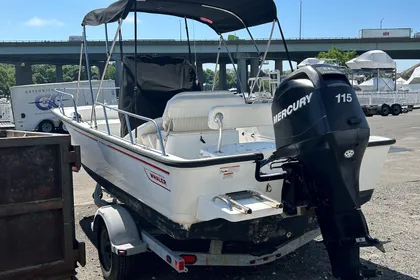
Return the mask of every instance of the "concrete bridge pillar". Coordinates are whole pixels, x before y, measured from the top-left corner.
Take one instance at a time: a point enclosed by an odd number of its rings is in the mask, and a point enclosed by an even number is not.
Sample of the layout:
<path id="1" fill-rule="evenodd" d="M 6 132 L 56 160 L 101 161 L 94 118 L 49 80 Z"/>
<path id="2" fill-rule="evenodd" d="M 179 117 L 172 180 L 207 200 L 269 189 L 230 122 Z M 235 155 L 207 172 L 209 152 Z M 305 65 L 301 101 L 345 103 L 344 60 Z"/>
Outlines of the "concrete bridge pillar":
<path id="1" fill-rule="evenodd" d="M 239 79 L 238 81 L 237 79 L 237 86 L 238 92 L 245 92 L 247 89 L 247 75 L 248 77 L 247 60 L 244 58 L 238 58 L 237 63 L 237 68 Z"/>
<path id="2" fill-rule="evenodd" d="M 100 64 L 96 65 L 98 68 L 98 80 L 100 80 L 101 79 L 105 69 L 105 62 L 101 63 L 98 63 Z"/>
<path id="3" fill-rule="evenodd" d="M 198 80 L 199 82 L 201 87 L 203 88 L 204 79 L 203 68 L 203 63 L 201 62 L 196 62 L 197 64 L 197 74 Z"/>
<path id="4" fill-rule="evenodd" d="M 15 65 L 15 69 L 16 85 L 26 85 L 31 84 L 33 83 L 32 76 L 32 71 L 31 66 L 33 65 L 26 63 L 19 63 Z"/>
<path id="5" fill-rule="evenodd" d="M 278 59 L 276 60 L 275 61 L 275 69 L 280 71 L 280 74 L 284 73 L 283 72 L 283 60 L 279 59 Z"/>
<path id="6" fill-rule="evenodd" d="M 252 77 L 256 77 L 257 75 L 260 64 L 260 62 L 258 58 L 254 58 L 256 59 L 251 59 L 250 61 L 251 69 L 250 76 Z"/>
<path id="7" fill-rule="evenodd" d="M 63 73 L 62 69 L 63 65 L 56 65 L 56 82 L 63 82 Z"/>
<path id="8" fill-rule="evenodd" d="M 227 80 L 226 67 L 226 63 L 220 63 L 219 66 L 219 86 L 221 90 L 225 90 L 228 89 L 227 86 Z"/>

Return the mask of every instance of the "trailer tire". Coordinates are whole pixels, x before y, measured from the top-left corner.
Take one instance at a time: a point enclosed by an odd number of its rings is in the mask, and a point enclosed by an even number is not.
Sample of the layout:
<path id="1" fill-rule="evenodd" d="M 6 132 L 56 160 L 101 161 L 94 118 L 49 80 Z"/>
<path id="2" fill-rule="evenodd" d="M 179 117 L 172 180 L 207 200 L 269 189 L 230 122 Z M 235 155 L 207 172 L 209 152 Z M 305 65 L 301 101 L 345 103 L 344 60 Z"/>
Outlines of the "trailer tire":
<path id="1" fill-rule="evenodd" d="M 388 116 L 391 112 L 391 107 L 389 105 L 385 104 L 384 103 L 381 107 L 381 108 L 380 112 L 382 116 Z"/>
<path id="2" fill-rule="evenodd" d="M 60 122 L 59 126 L 58 128 L 59 132 L 64 133 L 68 133 L 68 131 L 65 126 L 63 122 Z"/>
<path id="3" fill-rule="evenodd" d="M 133 256 L 123 256 L 115 254 L 111 251 L 110 240 L 108 235 L 108 231 L 104 222 L 100 221 L 98 228 L 98 253 L 100 265 L 104 279 L 107 280 L 127 280 L 132 279 L 132 276 L 134 268 L 134 260 Z"/>
<path id="4" fill-rule="evenodd" d="M 53 122 L 49 120 L 42 120 L 38 125 L 38 131 L 40 132 L 49 133 L 53 133 L 55 129 L 55 126 Z"/>
<path id="5" fill-rule="evenodd" d="M 393 104 L 391 107 L 391 109 L 392 115 L 397 116 L 401 114 L 402 112 L 402 108 L 400 104 Z"/>

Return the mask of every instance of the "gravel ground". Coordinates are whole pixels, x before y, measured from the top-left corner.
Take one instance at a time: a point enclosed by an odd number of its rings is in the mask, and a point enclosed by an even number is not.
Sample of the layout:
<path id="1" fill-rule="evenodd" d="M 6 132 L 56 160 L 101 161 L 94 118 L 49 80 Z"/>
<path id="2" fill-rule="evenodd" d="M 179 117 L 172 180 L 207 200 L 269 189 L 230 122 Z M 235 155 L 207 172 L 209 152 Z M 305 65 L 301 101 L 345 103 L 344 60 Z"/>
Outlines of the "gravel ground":
<path id="1" fill-rule="evenodd" d="M 420 204 L 420 112 L 416 111 L 396 117 L 383 117 L 377 116 L 368 118 L 372 130 L 371 134 L 396 138 L 397 142 L 391 149 L 380 180 L 371 201 L 364 205 L 363 209 L 369 224 L 372 236 L 382 240 L 392 241 L 385 245 L 386 253 L 370 248 L 363 248 L 361 253 L 364 264 L 373 265 L 384 271 L 381 280 L 400 280 L 420 279 L 420 212 L 418 208 Z M 281 279 L 293 280 L 302 279 L 332 279 L 328 257 L 323 245 L 312 241 L 309 245 L 273 263 L 263 266 L 248 268 L 214 268 L 191 267 L 188 274 L 178 274 L 158 259 L 152 257 L 147 263 L 142 265 L 140 275 L 137 279 L 229 279 L 235 280 L 262 279 L 268 280 Z M 83 268 L 77 268 L 79 280 L 102 279 L 95 243 L 90 230 L 90 223 L 96 210 L 91 199 L 94 183 L 86 173 L 82 172 L 74 175 L 76 228 L 77 227 L 77 240 L 86 242 L 87 250 L 87 265 Z"/>

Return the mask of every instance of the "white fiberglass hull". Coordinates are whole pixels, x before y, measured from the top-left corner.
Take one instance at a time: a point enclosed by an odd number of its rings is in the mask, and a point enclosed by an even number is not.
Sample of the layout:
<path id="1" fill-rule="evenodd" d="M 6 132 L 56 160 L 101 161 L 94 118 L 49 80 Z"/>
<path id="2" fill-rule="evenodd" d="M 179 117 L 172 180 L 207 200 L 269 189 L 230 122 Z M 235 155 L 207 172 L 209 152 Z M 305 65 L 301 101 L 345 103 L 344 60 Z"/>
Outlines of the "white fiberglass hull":
<path id="1" fill-rule="evenodd" d="M 67 124 L 68 130 L 72 138 L 73 144 L 81 146 L 82 164 L 91 171 L 162 214 L 175 222 L 186 225 L 211 219 L 210 213 L 204 213 L 202 208 L 198 209 L 197 200 L 210 201 L 214 197 L 220 194 L 239 191 L 246 189 L 252 189 L 265 193 L 267 184 L 255 181 L 254 175 L 255 171 L 255 163 L 251 160 L 245 162 L 222 164 L 202 167 L 180 168 L 165 165 L 126 149 L 113 142 L 98 138 L 79 129 Z M 277 209 L 267 207 L 267 211 L 262 212 L 258 215 L 252 215 L 253 218 L 282 213 Z M 274 188 L 269 196 L 276 200 L 281 198 L 281 188 Z M 238 214 L 236 218 L 227 213 L 225 219 L 240 221 L 244 219 L 244 215 Z M 234 174 L 228 174 L 222 171 L 226 169 Z"/>
<path id="2" fill-rule="evenodd" d="M 64 121 L 72 138 L 73 144 L 81 146 L 82 162 L 89 174 L 105 188 L 113 188 L 125 198 L 129 198 L 137 201 L 147 208 L 138 208 L 138 211 L 156 212 L 156 219 L 163 219 L 174 223 L 187 230 L 193 225 L 198 223 L 215 221 L 220 219 L 232 223 L 248 221 L 269 217 L 282 217 L 282 208 L 271 207 L 264 203 L 252 200 L 242 201 L 245 206 L 252 208 L 252 214 L 245 215 L 236 209 L 230 209 L 226 203 L 219 199 L 213 199 L 219 195 L 247 190 L 256 191 L 276 201 L 281 201 L 282 180 L 270 181 L 268 186 L 267 182 L 260 182 L 256 180 L 255 175 L 256 166 L 254 157 L 250 155 L 229 161 L 217 160 L 212 164 L 203 164 L 205 161 L 191 161 L 171 156 L 165 156 L 130 143 L 118 137 L 108 135 L 105 129 L 94 129 L 86 122 L 78 122 L 74 121 L 55 110 L 54 112 Z M 372 137 L 370 146 L 366 151 L 361 168 L 360 183 L 360 192 L 363 203 L 369 200 L 378 179 L 392 142 L 388 138 Z M 118 134 L 118 128 L 111 126 L 113 132 Z"/>
<path id="3" fill-rule="evenodd" d="M 366 150 L 362 162 L 360 173 L 360 192 L 369 191 L 374 190 L 378 181 L 384 164 L 387 158 L 390 147 L 396 141 L 385 137 L 375 136 L 370 136 L 368 148 Z M 251 141 L 274 141 L 274 133 L 273 128 L 264 126 L 259 128 L 245 129 L 240 130 L 240 134 L 243 135 L 242 141 L 250 142 Z"/>

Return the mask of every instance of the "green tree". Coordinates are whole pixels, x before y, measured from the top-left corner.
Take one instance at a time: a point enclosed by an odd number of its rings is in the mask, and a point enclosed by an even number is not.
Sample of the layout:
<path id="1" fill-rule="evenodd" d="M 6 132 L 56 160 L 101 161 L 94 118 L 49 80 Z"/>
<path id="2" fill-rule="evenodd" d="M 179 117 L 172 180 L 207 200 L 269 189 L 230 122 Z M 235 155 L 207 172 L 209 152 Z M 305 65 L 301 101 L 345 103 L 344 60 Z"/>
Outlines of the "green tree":
<path id="1" fill-rule="evenodd" d="M 63 68 L 63 80 L 64 82 L 68 82 L 77 81 L 78 77 L 79 67 L 76 65 L 64 65 Z M 82 68 L 82 74 L 84 72 Z"/>
<path id="2" fill-rule="evenodd" d="M 99 72 L 99 68 L 95 66 L 91 67 L 91 79 L 94 80 L 100 80 Z"/>
<path id="3" fill-rule="evenodd" d="M 52 83 L 56 81 L 56 70 L 54 65 L 51 65 L 42 64 L 38 65 L 33 65 L 32 68 L 32 74 L 33 72 L 32 79 L 34 84 Z"/>
<path id="4" fill-rule="evenodd" d="M 236 86 L 236 82 L 237 80 L 235 71 L 232 69 L 226 69 L 226 84 L 227 88 L 237 87 Z M 210 69 L 203 70 L 204 82 L 211 86 L 205 88 L 208 88 L 206 89 L 212 88 L 214 76 L 214 71 Z M 219 69 L 216 73 L 216 81 L 215 90 L 220 90 L 219 71 Z"/>
<path id="5" fill-rule="evenodd" d="M 0 96 L 10 96 L 10 87 L 14 86 L 16 84 L 15 77 L 15 69 L 13 65 L 7 64 L 0 64 Z"/>
<path id="6" fill-rule="evenodd" d="M 357 57 L 357 55 L 356 51 L 345 51 L 335 46 L 334 46 L 327 52 L 320 52 L 317 57 L 317 58 L 326 59 L 335 59 L 340 66 L 345 66 L 345 63 L 350 60 Z"/>
<path id="7" fill-rule="evenodd" d="M 115 82 L 116 76 L 116 69 L 115 64 L 110 64 L 110 66 L 109 64 L 105 75 L 105 79 L 108 80 L 114 80 Z"/>
<path id="8" fill-rule="evenodd" d="M 239 40 L 239 37 L 235 35 L 230 34 L 229 36 L 228 34 L 228 41 Z"/>
<path id="9" fill-rule="evenodd" d="M 227 82 L 227 87 L 229 88 L 236 87 L 237 82 L 237 78 L 236 73 L 234 70 L 235 69 L 228 69 L 226 70 Z"/>
<path id="10" fill-rule="evenodd" d="M 64 65 L 63 68 L 63 78 L 64 82 L 68 82 L 77 81 L 78 79 L 79 66 L 77 65 Z M 114 64 L 109 64 L 105 75 L 105 80 L 115 80 L 116 74 L 116 69 Z M 91 76 L 92 74 L 92 79 L 98 79 L 98 81 L 101 77 L 99 74 L 99 68 L 95 67 L 90 68 L 92 69 Z M 83 65 L 82 67 L 81 80 L 87 80 L 87 76 L 86 69 Z"/>
<path id="11" fill-rule="evenodd" d="M 289 70 L 283 70 L 282 76 L 283 75 L 288 75 L 293 71 Z"/>
<path id="12" fill-rule="evenodd" d="M 33 83 L 37 84 L 46 83 L 52 83 L 56 82 L 56 68 L 54 65 L 41 64 L 37 65 L 32 65 L 32 77 Z M 0 63 L 0 97 L 10 95 L 10 87 L 15 86 L 16 84 L 15 73 L 15 69 L 14 65 Z M 62 69 L 63 69 L 63 81 L 68 82 L 77 81 L 78 79 L 79 65 L 64 65 Z M 111 63 L 108 67 L 106 72 L 105 79 L 115 80 L 116 76 L 116 72 L 115 63 Z M 96 67 L 92 67 L 92 79 L 100 79 L 99 73 L 99 69 Z M 82 66 L 81 80 L 87 80 L 86 68 Z"/>
<path id="13" fill-rule="evenodd" d="M 205 69 L 203 72 L 204 83 L 212 85 L 213 83 L 214 75 L 214 71 L 210 69 Z"/>

